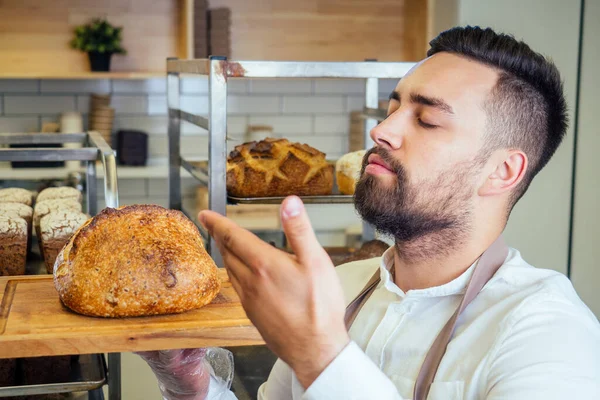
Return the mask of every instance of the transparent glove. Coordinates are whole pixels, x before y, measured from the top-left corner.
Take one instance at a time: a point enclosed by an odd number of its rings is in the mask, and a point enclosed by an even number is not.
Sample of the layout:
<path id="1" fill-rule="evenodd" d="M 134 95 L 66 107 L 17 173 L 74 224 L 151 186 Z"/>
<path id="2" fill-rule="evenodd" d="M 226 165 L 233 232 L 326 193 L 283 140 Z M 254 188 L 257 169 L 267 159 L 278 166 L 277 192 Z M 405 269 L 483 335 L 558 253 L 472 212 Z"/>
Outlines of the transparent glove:
<path id="1" fill-rule="evenodd" d="M 229 391 L 234 373 L 234 365 L 232 353 L 225 349 L 219 348 L 202 348 L 200 349 L 188 349 L 142 352 L 135 353 L 142 357 L 149 365 L 157 378 L 162 395 L 165 400 L 219 400 L 229 398 Z"/>

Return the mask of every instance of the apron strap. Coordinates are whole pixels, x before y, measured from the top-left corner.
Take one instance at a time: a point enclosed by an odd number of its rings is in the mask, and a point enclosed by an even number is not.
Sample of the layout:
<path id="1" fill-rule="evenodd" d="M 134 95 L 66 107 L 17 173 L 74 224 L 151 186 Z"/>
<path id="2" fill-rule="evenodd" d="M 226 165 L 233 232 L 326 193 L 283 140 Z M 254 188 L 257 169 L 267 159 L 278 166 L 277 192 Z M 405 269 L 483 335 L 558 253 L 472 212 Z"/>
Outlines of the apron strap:
<path id="1" fill-rule="evenodd" d="M 440 363 L 456 327 L 458 317 L 504 263 L 508 254 L 508 247 L 500 236 L 481 256 L 474 270 L 458 308 L 440 332 L 433 343 L 424 360 L 415 384 L 413 400 L 426 400 L 431 384 L 434 379 Z M 378 269 L 357 297 L 347 306 L 344 320 L 348 330 L 354 321 L 360 310 L 374 291 L 380 281 L 380 273 Z"/>

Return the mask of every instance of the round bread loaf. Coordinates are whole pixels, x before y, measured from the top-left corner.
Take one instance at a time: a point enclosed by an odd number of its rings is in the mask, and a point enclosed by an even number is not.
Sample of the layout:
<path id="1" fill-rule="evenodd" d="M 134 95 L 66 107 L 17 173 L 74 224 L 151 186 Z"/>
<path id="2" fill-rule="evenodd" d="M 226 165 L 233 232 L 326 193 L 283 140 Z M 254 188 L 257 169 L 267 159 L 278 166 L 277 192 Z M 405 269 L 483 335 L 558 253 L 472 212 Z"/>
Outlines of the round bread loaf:
<path id="1" fill-rule="evenodd" d="M 30 206 L 22 203 L 11 202 L 4 203 L 0 203 L 0 215 L 17 216 L 26 220 L 30 226 L 32 222 L 33 210 Z"/>
<path id="2" fill-rule="evenodd" d="M 20 188 L 6 188 L 4 189 L 0 189 L 0 203 L 4 203 L 8 202 L 25 204 L 31 207 L 33 200 L 33 193 L 28 190 Z"/>
<path id="3" fill-rule="evenodd" d="M 211 302 L 221 289 L 216 265 L 204 249 L 202 239 L 196 225 L 179 211 L 171 210 L 155 205 L 133 205 L 117 209 L 107 208 L 79 228 L 59 254 L 54 265 L 54 281 L 61 300 L 71 310 L 85 315 L 107 317 L 126 317 L 176 313 L 199 308 Z"/>
<path id="4" fill-rule="evenodd" d="M 60 187 L 50 187 L 43 190 L 39 193 L 35 202 L 39 202 L 56 199 L 72 199 L 80 202 L 82 198 L 81 192 L 75 188 L 67 186 Z"/>
<path id="5" fill-rule="evenodd" d="M 336 176 L 338 188 L 341 194 L 350 195 L 354 194 L 356 183 L 360 178 L 360 174 L 363 160 L 366 150 L 359 150 L 359 151 L 348 153 L 339 158 L 336 164 Z"/>

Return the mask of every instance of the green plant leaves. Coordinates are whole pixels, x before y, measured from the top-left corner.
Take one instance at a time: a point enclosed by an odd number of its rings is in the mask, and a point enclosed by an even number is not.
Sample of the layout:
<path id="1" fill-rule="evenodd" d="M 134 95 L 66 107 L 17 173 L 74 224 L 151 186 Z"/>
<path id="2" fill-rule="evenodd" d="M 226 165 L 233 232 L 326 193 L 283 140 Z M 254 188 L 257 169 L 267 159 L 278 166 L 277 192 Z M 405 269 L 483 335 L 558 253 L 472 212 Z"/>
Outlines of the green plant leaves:
<path id="1" fill-rule="evenodd" d="M 122 36 L 122 27 L 114 27 L 105 19 L 97 18 L 84 25 L 78 26 L 74 29 L 75 38 L 70 41 L 70 46 L 75 49 L 87 52 L 114 53 L 125 54 L 126 50 L 121 46 Z"/>

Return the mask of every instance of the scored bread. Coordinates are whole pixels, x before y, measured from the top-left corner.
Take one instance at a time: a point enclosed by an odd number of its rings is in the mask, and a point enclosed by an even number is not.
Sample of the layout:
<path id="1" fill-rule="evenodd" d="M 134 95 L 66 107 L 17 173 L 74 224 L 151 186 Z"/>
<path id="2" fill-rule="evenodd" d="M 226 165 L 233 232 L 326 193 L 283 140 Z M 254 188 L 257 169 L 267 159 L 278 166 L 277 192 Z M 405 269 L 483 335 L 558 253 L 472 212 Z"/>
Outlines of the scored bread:
<path id="1" fill-rule="evenodd" d="M 0 276 L 6 276 L 23 275 L 25 272 L 27 251 L 28 233 L 27 223 L 23 218 L 12 216 L 0 215 L 0 260 L 2 260 L 0 264 Z"/>
<path id="2" fill-rule="evenodd" d="M 61 210 L 68 210 L 76 212 L 82 212 L 82 207 L 80 202 L 74 199 L 53 199 L 39 202 L 36 202 L 33 215 L 33 225 L 39 244 L 40 253 L 43 258 L 43 247 L 41 241 L 41 237 L 40 222 L 43 217 L 53 212 Z"/>
<path id="3" fill-rule="evenodd" d="M 180 211 L 166 209 L 156 205 L 133 205 L 117 209 L 106 208 L 79 228 L 59 254 L 54 265 L 54 283 L 63 304 L 75 312 L 91 316 L 110 317 L 125 317 L 177 313 L 201 307 L 211 302 L 220 290 L 220 282 L 214 262 L 204 249 L 202 239 L 196 226 Z"/>
<path id="4" fill-rule="evenodd" d="M 326 161 L 325 154 L 306 144 L 292 143 L 285 139 L 278 139 L 268 138 L 257 142 L 249 142 L 238 146 L 230 153 L 227 163 L 227 191 L 229 195 L 239 197 L 268 197 L 294 195 L 330 195 L 333 187 L 333 166 Z"/>
<path id="5" fill-rule="evenodd" d="M 0 189 L 0 203 L 8 203 L 6 202 L 15 203 L 19 203 L 31 206 L 33 202 L 33 193 L 28 190 L 20 188 L 6 188 L 4 189 Z"/>
<path id="6" fill-rule="evenodd" d="M 27 235 L 28 239 L 27 246 L 27 251 L 29 252 L 31 248 L 32 236 L 32 225 L 33 209 L 29 206 L 25 204 L 19 203 L 12 203 L 8 202 L 6 203 L 0 203 L 0 215 L 4 215 L 14 217 L 19 217 L 24 219 L 27 223 Z"/>
<path id="7" fill-rule="evenodd" d="M 59 253 L 75 232 L 80 227 L 89 219 L 88 215 L 77 211 L 59 210 L 51 213 L 43 217 L 40 221 L 41 243 L 45 265 L 48 273 L 52 274 L 55 261 Z"/>
<path id="8" fill-rule="evenodd" d="M 50 187 L 43 190 L 38 194 L 36 201 L 39 202 L 56 199 L 72 199 L 80 202 L 82 198 L 81 192 L 75 188 L 67 186 L 63 186 L 61 187 Z"/>
<path id="9" fill-rule="evenodd" d="M 348 153 L 339 158 L 336 164 L 336 176 L 338 188 L 341 194 L 350 195 L 354 194 L 356 184 L 359 179 L 363 160 L 366 150 L 360 150 L 354 152 Z"/>

